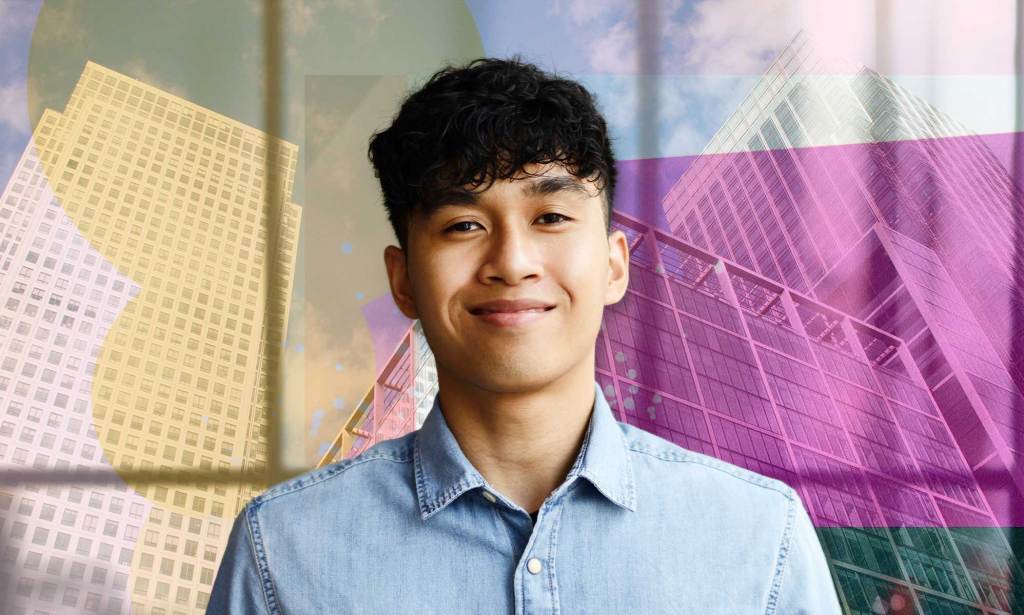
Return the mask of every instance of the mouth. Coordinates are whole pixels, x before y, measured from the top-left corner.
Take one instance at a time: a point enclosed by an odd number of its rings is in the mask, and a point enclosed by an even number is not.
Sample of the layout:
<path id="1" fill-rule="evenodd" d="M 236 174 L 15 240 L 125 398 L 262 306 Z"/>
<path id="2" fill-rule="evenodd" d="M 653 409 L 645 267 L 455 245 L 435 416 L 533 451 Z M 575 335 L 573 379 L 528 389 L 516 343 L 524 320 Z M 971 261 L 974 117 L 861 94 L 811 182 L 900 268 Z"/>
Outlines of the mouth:
<path id="1" fill-rule="evenodd" d="M 529 308 L 517 310 L 494 310 L 479 308 L 470 310 L 471 313 L 475 315 L 498 314 L 510 314 L 533 313 L 539 313 L 549 311 L 556 306 L 547 306 L 543 307 Z"/>
<path id="2" fill-rule="evenodd" d="M 479 308 L 470 310 L 473 315 L 483 322 L 493 326 L 506 328 L 523 326 L 543 319 L 547 313 L 553 310 L 556 306 L 546 306 L 544 307 L 534 307 L 515 310 L 495 310 Z"/>

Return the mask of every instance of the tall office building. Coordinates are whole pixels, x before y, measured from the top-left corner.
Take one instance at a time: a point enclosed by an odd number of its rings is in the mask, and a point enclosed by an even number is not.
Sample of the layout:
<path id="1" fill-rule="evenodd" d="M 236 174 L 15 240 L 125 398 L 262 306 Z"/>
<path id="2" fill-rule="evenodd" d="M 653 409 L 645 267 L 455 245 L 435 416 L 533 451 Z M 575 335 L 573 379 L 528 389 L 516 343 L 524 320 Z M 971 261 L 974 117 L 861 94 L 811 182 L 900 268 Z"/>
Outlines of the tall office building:
<path id="1" fill-rule="evenodd" d="M 91 385 L 98 354 L 107 332 L 131 297 L 133 284 L 79 234 L 52 191 L 35 146 L 27 147 L 0 199 L 0 376 L 0 463 L 5 471 L 51 472 L 57 475 L 83 470 L 110 470 L 91 418 Z M 110 485 L 44 483 L 0 486 L 0 592 L 6 613 L 126 612 L 130 601 L 128 589 L 134 545 L 151 507 L 147 500 L 111 475 Z M 37 129 L 53 128 L 56 115 L 46 114 Z"/>
<path id="2" fill-rule="evenodd" d="M 420 427 L 431 408 L 437 391 L 437 376 L 435 362 L 422 330 L 421 323 L 417 319 L 410 326 L 371 387 L 354 409 L 346 423 L 319 462 L 318 468 L 358 454 L 380 441 L 401 436 Z"/>
<path id="3" fill-rule="evenodd" d="M 973 474 L 905 341 L 738 264 L 713 255 L 619 214 L 613 223 L 631 238 L 631 284 L 625 300 L 607 309 L 598 346 L 597 378 L 621 419 L 681 445 L 782 480 L 798 488 L 822 539 L 844 607 L 849 613 L 956 612 L 1008 613 L 1024 599 L 1024 583 L 997 516 Z M 911 241 L 891 233 L 883 238 L 897 251 Z"/>
<path id="4" fill-rule="evenodd" d="M 301 209 L 290 201 L 298 147 L 89 61 L 63 112 L 45 111 L 0 203 L 0 294 L 6 301 L 0 313 L 0 412 L 0 460 L 28 471 L 57 472 L 63 484 L 6 488 L 0 495 L 0 543 L 5 545 L 0 581 L 5 607 L 15 613 L 99 612 L 193 613 L 204 608 L 230 524 L 253 486 L 207 482 L 217 472 L 263 469 L 268 458 L 264 401 L 267 373 L 276 368 L 287 319 Z M 74 486 L 74 471 L 82 467 L 113 468 L 119 471 L 194 472 L 193 483 Z M 273 263 L 276 304 L 268 304 L 267 269 Z M 268 232 L 274 235 L 279 253 L 267 254 Z M 268 182 L 267 168 L 273 168 L 281 183 Z M 279 227 L 266 228 L 279 215 Z"/>
<path id="5" fill-rule="evenodd" d="M 1005 526 L 1024 522 L 1009 517 L 1024 495 L 1024 371 L 1013 351 L 1024 339 L 1024 316 L 1019 307 L 1023 291 L 1015 279 L 1015 233 L 1024 222 L 1024 198 L 1018 186 L 983 143 L 955 121 L 870 69 L 825 60 L 802 34 L 781 53 L 758 84 L 662 202 L 673 234 L 864 320 L 904 340 L 971 467 L 985 484 L 1001 483 L 987 493 Z"/>

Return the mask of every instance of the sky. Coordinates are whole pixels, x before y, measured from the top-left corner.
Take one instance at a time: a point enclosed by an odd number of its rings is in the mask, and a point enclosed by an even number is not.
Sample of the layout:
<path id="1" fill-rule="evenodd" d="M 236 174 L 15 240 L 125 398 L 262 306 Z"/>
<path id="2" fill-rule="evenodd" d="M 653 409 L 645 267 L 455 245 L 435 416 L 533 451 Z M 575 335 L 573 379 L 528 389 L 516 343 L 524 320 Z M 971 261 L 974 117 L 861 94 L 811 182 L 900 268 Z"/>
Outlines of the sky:
<path id="1" fill-rule="evenodd" d="M 802 0 L 651 0 L 645 3 L 617 0 L 525 0 L 513 3 L 467 0 L 488 55 L 519 55 L 544 67 L 576 77 L 594 91 L 608 116 L 621 160 L 699 154 L 715 132 L 750 91 L 776 54 L 802 29 L 832 57 L 876 69 L 981 135 L 1015 131 L 1014 74 L 1015 10 L 1013 0 L 989 0 L 981 11 L 978 4 L 967 0 L 876 2 L 857 0 L 808 1 Z M 656 117 L 647 135 L 639 122 Z M 844 72 L 846 67 L 823 66 L 821 72 Z M 651 11 L 645 16 L 638 14 L 641 6 Z"/>
<path id="2" fill-rule="evenodd" d="M 627 188 L 653 175 L 663 188 L 705 145 L 760 78 L 774 57 L 802 29 L 835 57 L 876 69 L 981 135 L 1015 131 L 1014 0 L 988 0 L 983 11 L 967 0 L 877 2 L 840 0 L 825 3 L 806 0 L 519 0 L 515 2 L 434 0 L 429 4 L 399 0 L 292 0 L 286 3 L 284 137 L 301 146 L 295 199 L 303 208 L 302 233 L 287 347 L 289 370 L 302 376 L 296 400 L 312 456 L 333 438 L 354 401 L 362 396 L 379 367 L 381 346 L 367 312 L 388 304 L 380 249 L 393 241 L 365 155 L 366 136 L 389 120 L 403 92 L 446 62 L 459 63 L 480 55 L 521 57 L 579 80 L 594 92 L 608 120 L 619 160 L 659 159 L 666 162 L 652 170 L 628 163 Z M 45 106 L 61 110 L 87 58 L 259 128 L 262 121 L 260 0 L 132 3 L 99 0 L 0 0 L 0 178 L 8 178 L 29 137 L 31 123 Z M 823 74 L 843 64 L 822 66 Z"/>
<path id="3" fill-rule="evenodd" d="M 876 2 L 840 0 L 824 3 L 801 0 L 765 0 L 754 3 L 736 0 L 520 0 L 515 2 L 465 1 L 487 55 L 518 55 L 579 79 L 595 93 L 609 118 L 620 160 L 699 154 L 719 126 L 750 90 L 776 53 L 802 28 L 841 55 L 876 69 L 982 135 L 1014 131 L 1014 1 L 988 0 L 983 11 L 967 0 Z M 298 0 L 289 4 L 286 55 L 302 61 L 290 75 L 296 95 L 289 98 L 285 119 L 293 140 L 300 140 L 304 115 L 300 92 L 303 75 L 411 72 L 397 59 L 423 43 L 409 42 L 386 54 L 367 54 L 360 61 L 356 49 L 380 49 L 372 34 L 386 23 L 403 21 L 404 3 L 373 0 Z M 30 130 L 26 101 L 29 45 L 42 0 L 0 0 L 0 177 L 6 178 L 23 148 Z M 139 47 L 135 58 L 122 58 L 120 69 L 192 97 L 200 102 L 246 122 L 257 108 L 244 108 L 216 93 L 216 84 L 197 83 L 172 66 L 186 67 L 194 76 L 196 59 L 180 53 L 147 54 L 146 46 L 166 46 L 161 36 L 172 36 L 184 26 L 170 19 L 163 31 L 141 28 L 140 35 L 121 44 Z M 46 4 L 62 20 L 57 32 L 74 55 L 90 25 L 85 3 L 60 0 Z M 227 33 L 228 46 L 205 48 L 205 57 L 231 59 L 241 68 L 261 52 L 255 32 L 239 26 L 229 30 L 252 40 L 232 50 L 233 34 Z M 335 17 L 358 15 L 358 37 L 339 37 Z M 221 4 L 242 7 L 258 17 L 257 0 L 237 0 Z M 111 55 L 91 41 L 86 47 L 95 55 Z M 178 7 L 163 18 L 189 12 Z M 251 80 L 256 75 L 243 67 L 243 77 Z M 647 126 L 638 125 L 639 118 L 655 119 Z M 304 188 L 304 178 L 298 177 L 299 194 Z M 424 68 L 409 73 L 422 78 Z"/>
<path id="4" fill-rule="evenodd" d="M 26 89 L 29 49 L 33 29 L 41 0 L 0 0 L 0 178 L 7 179 L 10 175 L 27 143 L 30 132 L 29 118 L 27 108 Z"/>

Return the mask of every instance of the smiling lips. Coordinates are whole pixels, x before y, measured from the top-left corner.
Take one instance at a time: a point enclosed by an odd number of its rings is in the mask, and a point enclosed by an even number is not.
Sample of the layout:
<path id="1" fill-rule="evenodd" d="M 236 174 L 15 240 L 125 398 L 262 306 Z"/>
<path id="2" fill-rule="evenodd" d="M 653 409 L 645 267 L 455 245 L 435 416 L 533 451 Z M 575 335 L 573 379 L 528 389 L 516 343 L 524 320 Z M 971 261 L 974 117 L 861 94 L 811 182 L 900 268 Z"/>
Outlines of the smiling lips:
<path id="1" fill-rule="evenodd" d="M 471 308 L 470 312 L 485 322 L 500 327 L 506 327 L 521 326 L 540 319 L 544 313 L 554 309 L 554 305 L 542 301 L 527 299 L 519 299 L 517 300 L 497 300 L 479 304 Z"/>

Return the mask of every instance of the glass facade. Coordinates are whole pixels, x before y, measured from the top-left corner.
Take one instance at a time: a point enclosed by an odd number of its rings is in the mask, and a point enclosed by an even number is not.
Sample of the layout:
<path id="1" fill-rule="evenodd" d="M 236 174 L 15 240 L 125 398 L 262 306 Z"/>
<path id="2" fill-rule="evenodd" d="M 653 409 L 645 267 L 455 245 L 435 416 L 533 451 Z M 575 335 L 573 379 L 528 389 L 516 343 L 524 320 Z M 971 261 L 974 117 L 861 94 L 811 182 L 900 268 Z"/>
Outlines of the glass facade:
<path id="1" fill-rule="evenodd" d="M 1024 373 L 1019 364 L 1024 322 L 1016 276 L 1014 235 L 1020 231 L 1024 195 L 990 150 L 957 122 L 868 68 L 823 59 L 811 41 L 799 34 L 681 178 L 662 203 L 672 234 L 858 318 L 905 341 L 957 445 L 978 480 L 990 487 L 986 493 L 1001 525 L 1024 525 L 1024 473 L 1020 470 L 1024 456 Z M 928 476 L 940 476 L 951 467 L 937 461 Z"/>
<path id="2" fill-rule="evenodd" d="M 393 354 L 371 387 L 352 413 L 345 425 L 319 463 L 319 467 L 359 454 L 379 441 L 398 437 L 419 428 L 432 406 L 437 390 L 437 376 L 434 358 L 426 342 L 419 320 L 412 323 Z"/>
<path id="3" fill-rule="evenodd" d="M 188 613 L 204 608 L 231 520 L 258 486 L 209 480 L 228 470 L 262 472 L 267 460 L 265 380 L 283 341 L 301 210 L 289 201 L 298 148 L 182 99 L 89 61 L 62 112 L 46 110 L 0 199 L 0 346 L 0 466 L 24 480 L 0 487 L 0 589 L 6 613 L 107 612 Z M 279 246 L 276 284 L 283 303 L 267 306 L 268 239 Z M 135 480 L 146 472 L 193 475 L 194 481 Z M 281 209 L 276 237 L 268 238 L 267 201 Z M 277 194 L 268 195 L 267 165 L 275 165 L 283 178 Z"/>

